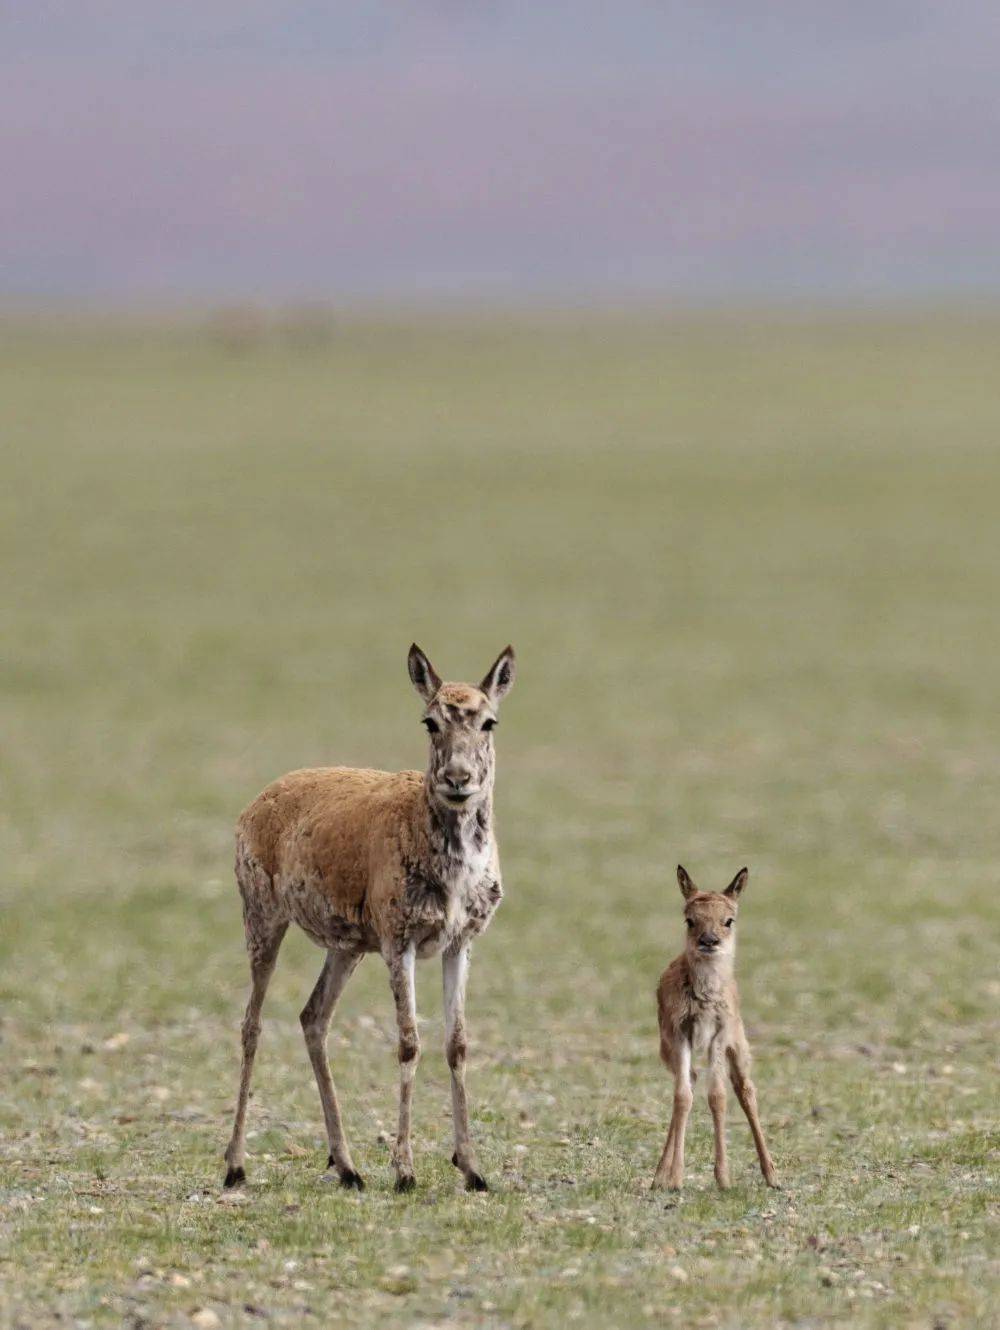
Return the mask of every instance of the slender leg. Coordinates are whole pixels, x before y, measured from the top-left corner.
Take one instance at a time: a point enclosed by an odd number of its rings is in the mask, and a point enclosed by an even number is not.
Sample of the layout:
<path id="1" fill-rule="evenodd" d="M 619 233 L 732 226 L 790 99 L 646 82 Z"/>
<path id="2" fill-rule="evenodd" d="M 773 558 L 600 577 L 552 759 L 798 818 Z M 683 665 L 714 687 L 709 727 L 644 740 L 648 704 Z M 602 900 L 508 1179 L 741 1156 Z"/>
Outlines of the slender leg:
<path id="1" fill-rule="evenodd" d="M 728 1050 L 730 1074 L 736 1096 L 748 1120 L 757 1152 L 762 1173 L 766 1184 L 771 1187 L 779 1187 L 775 1169 L 765 1141 L 758 1113 L 755 1087 L 749 1073 L 750 1067 L 749 1050 L 745 1042 Z"/>
<path id="2" fill-rule="evenodd" d="M 326 1043 L 331 1019 L 340 995 L 363 956 L 362 952 L 330 951 L 314 989 L 300 1017 L 306 1045 L 316 1078 L 323 1110 L 329 1146 L 328 1167 L 335 1167 L 343 1186 L 364 1190 L 363 1180 L 354 1168 L 343 1127 L 335 1088 L 328 1061 Z"/>
<path id="3" fill-rule="evenodd" d="M 411 1108 L 414 1082 L 420 1055 L 420 1046 L 416 1020 L 415 989 L 415 949 L 411 944 L 403 952 L 393 955 L 389 961 L 390 981 L 395 1002 L 399 1042 L 400 1088 L 398 1133 L 393 1157 L 396 1171 L 396 1190 L 401 1193 L 415 1188 L 411 1138 Z"/>
<path id="4" fill-rule="evenodd" d="M 685 1133 L 687 1122 L 693 1101 L 693 1094 L 691 1078 L 691 1045 L 685 1040 L 679 1045 L 678 1053 L 674 1097 L 675 1138 L 673 1144 L 673 1151 L 669 1166 L 668 1186 L 672 1189 L 679 1189 L 683 1186 Z"/>
<path id="5" fill-rule="evenodd" d="M 675 1079 L 673 1109 L 665 1144 L 651 1184 L 653 1189 L 668 1187 L 676 1189 L 680 1187 L 683 1177 L 683 1136 L 693 1096 L 691 1085 L 691 1046 L 683 1040 L 668 1051 L 664 1050 L 663 1056 L 667 1058 Z M 680 1179 L 676 1180 L 675 1158 L 680 1143 Z"/>
<path id="6" fill-rule="evenodd" d="M 465 1078 L 466 1053 L 467 1049 L 464 1012 L 465 994 L 469 960 L 469 944 L 464 942 L 455 951 L 445 951 L 442 960 L 445 1022 L 446 1058 L 450 1069 L 455 1149 L 451 1160 L 464 1174 L 467 1189 L 473 1191 L 488 1191 L 488 1186 L 478 1170 L 476 1154 L 470 1135 Z"/>
<path id="7" fill-rule="evenodd" d="M 227 1171 L 224 1184 L 228 1188 L 245 1182 L 246 1118 L 252 1072 L 261 1026 L 261 1012 L 268 985 L 273 974 L 279 949 L 288 925 L 284 923 L 264 937 L 248 933 L 247 941 L 251 972 L 251 989 L 241 1028 L 242 1040 L 242 1066 L 233 1131 L 225 1156 Z"/>
<path id="8" fill-rule="evenodd" d="M 724 1067 L 718 1059 L 713 1058 L 710 1073 L 708 1100 L 713 1119 L 715 1152 L 714 1170 L 716 1183 L 721 1190 L 730 1187 L 726 1141 L 726 1103 L 727 1099 L 724 1075 Z"/>
<path id="9" fill-rule="evenodd" d="M 674 1142 L 676 1135 L 676 1116 L 672 1111 L 665 1143 L 651 1185 L 652 1190 L 666 1187 L 670 1164 L 672 1159 Z M 663 1017 L 661 1012 L 661 1032 L 660 1053 L 662 1061 L 670 1068 L 672 1075 L 676 1076 L 676 1047 L 673 1041 L 665 1040 L 662 1033 Z"/>
<path id="10" fill-rule="evenodd" d="M 674 1142 L 676 1137 L 676 1111 L 671 1117 L 665 1144 L 655 1172 L 653 1181 L 651 1185 L 653 1189 L 660 1189 L 666 1186 L 673 1155 Z"/>

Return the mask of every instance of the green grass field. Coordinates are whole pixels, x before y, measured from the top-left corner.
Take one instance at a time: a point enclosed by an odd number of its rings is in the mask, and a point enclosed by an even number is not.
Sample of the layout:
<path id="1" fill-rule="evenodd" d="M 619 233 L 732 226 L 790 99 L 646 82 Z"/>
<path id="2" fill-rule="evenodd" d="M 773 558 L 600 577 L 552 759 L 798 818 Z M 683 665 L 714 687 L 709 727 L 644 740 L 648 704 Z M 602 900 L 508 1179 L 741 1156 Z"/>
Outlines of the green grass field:
<path id="1" fill-rule="evenodd" d="M 1000 772 L 1000 319 L 930 314 L 905 318 L 345 322 L 328 340 L 272 336 L 234 348 L 196 328 L 5 328 L 0 334 L 2 622 L 0 776 L 0 1325 L 471 1326 L 952 1327 L 995 1324 L 996 1037 Z M 268 1000 L 250 1117 L 250 1184 L 242 1195 L 221 1192 L 247 977 L 230 839 L 237 811 L 274 775 L 308 764 L 423 765 L 424 743 L 404 656 L 415 638 L 448 677 L 477 678 L 509 639 L 521 670 L 499 733 L 498 815 L 507 900 L 476 952 L 470 989 L 470 1090 L 489 1196 L 466 1195 L 451 1164 L 438 963 L 418 968 L 424 1050 L 414 1108 L 418 1192 L 394 1196 L 387 1143 L 397 1096 L 394 1029 L 384 965 L 369 957 L 346 993 L 329 1045 L 364 1195 L 328 1185 L 320 1105 L 296 1018 L 323 959 L 302 935 L 288 937 Z M 786 1190 L 762 1188 L 745 1123 L 730 1101 L 733 1190 L 720 1196 L 711 1179 L 711 1121 L 700 1088 L 688 1138 L 689 1183 L 679 1199 L 647 1190 L 666 1126 L 671 1087 L 657 1057 L 653 987 L 682 940 L 675 862 L 716 888 L 749 862 L 738 967 L 766 1131 Z"/>

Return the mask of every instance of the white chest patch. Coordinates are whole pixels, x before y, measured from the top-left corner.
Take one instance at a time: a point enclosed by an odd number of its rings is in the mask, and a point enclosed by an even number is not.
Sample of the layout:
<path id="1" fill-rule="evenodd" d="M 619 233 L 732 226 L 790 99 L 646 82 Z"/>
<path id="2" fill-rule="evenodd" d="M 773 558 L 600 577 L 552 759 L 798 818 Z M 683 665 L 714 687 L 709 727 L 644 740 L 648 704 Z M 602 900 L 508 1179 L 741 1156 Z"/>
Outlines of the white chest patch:
<path id="1" fill-rule="evenodd" d="M 423 871 L 410 869 L 412 881 L 409 889 L 407 931 L 416 943 L 418 955 L 422 957 L 435 954 L 459 940 L 477 936 L 486 928 L 503 894 L 491 841 L 484 842 L 479 829 L 472 823 L 458 845 L 454 839 L 431 858 Z"/>
<path id="2" fill-rule="evenodd" d="M 465 927 L 473 894 L 482 882 L 490 863 L 490 847 L 488 843 L 479 849 L 468 847 L 464 859 L 450 865 L 451 871 L 443 883 L 447 892 L 446 932 L 450 937 L 460 933 Z"/>

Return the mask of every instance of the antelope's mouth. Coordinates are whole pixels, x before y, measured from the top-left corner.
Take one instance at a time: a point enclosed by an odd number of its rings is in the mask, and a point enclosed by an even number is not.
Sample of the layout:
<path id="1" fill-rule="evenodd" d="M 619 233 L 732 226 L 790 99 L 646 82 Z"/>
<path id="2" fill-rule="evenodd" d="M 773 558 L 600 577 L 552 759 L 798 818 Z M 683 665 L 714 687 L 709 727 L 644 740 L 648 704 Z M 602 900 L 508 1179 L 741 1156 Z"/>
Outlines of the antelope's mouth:
<path id="1" fill-rule="evenodd" d="M 438 786 L 437 791 L 438 796 L 446 803 L 456 806 L 461 806 L 467 803 L 472 797 L 478 793 L 478 789 L 458 791 L 448 787 Z"/>

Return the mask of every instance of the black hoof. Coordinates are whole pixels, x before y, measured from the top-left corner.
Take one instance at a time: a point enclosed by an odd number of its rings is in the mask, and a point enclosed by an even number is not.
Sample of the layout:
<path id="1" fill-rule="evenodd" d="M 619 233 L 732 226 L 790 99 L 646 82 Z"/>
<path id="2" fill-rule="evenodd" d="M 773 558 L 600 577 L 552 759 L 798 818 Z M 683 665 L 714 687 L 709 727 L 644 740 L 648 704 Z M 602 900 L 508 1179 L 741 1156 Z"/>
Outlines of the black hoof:
<path id="1" fill-rule="evenodd" d="M 224 1180 L 224 1188 L 231 1189 L 245 1183 L 246 1179 L 245 1171 L 243 1167 L 233 1168 L 231 1166 L 228 1170 Z"/>
<path id="2" fill-rule="evenodd" d="M 451 1162 L 456 1168 L 460 1167 L 457 1155 L 457 1152 L 451 1156 Z"/>
<path id="3" fill-rule="evenodd" d="M 489 1188 L 487 1183 L 483 1177 L 477 1172 L 472 1172 L 466 1176 L 466 1190 L 474 1192 L 488 1192 Z"/>
<path id="4" fill-rule="evenodd" d="M 364 1181 L 360 1174 L 352 1169 L 342 1170 L 337 1164 L 334 1158 L 331 1154 L 328 1158 L 327 1169 L 336 1171 L 341 1186 L 347 1189 L 354 1189 L 360 1192 L 365 1189 Z"/>
<path id="5" fill-rule="evenodd" d="M 395 1185 L 395 1191 L 402 1194 L 414 1191 L 416 1187 L 415 1177 L 411 1175 L 405 1175 L 397 1178 Z"/>

